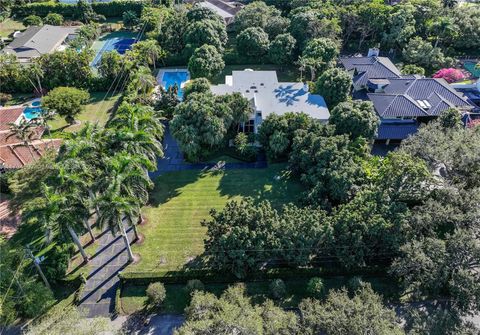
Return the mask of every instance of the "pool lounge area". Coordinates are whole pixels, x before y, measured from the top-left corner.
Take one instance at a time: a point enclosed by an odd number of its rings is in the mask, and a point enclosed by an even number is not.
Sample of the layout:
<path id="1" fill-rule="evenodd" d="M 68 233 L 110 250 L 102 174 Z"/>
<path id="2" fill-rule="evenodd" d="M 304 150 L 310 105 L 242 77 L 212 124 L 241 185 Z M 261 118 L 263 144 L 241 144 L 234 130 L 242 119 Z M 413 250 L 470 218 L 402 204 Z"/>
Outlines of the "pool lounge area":
<path id="1" fill-rule="evenodd" d="M 157 81 L 165 90 L 177 84 L 178 90 L 178 95 L 179 99 L 183 99 L 183 88 L 186 82 L 190 81 L 190 75 L 188 70 L 184 68 L 185 69 L 161 69 L 157 76 Z"/>

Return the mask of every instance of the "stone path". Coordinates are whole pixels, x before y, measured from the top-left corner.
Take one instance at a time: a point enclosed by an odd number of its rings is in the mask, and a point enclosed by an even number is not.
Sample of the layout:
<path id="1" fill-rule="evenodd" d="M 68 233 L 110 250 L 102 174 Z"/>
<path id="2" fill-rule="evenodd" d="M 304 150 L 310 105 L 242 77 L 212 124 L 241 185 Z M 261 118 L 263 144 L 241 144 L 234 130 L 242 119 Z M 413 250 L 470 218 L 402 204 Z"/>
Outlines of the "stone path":
<path id="1" fill-rule="evenodd" d="M 249 163 L 245 162 L 235 163 L 226 163 L 220 166 L 216 163 L 199 163 L 193 164 L 186 162 L 177 142 L 170 133 L 168 124 L 165 124 L 165 129 L 163 145 L 164 151 L 164 158 L 158 160 L 157 165 L 157 171 L 150 173 L 150 177 L 154 178 L 168 172 L 186 170 L 192 170 L 213 169 L 217 168 L 226 169 L 242 169 L 263 168 L 267 167 L 266 157 L 261 154 L 256 162 Z"/>
<path id="2" fill-rule="evenodd" d="M 125 244 L 120 234 L 113 236 L 108 229 L 100 235 L 97 240 L 99 245 L 95 254 L 90 261 L 92 269 L 88 277 L 79 301 L 79 309 L 83 309 L 88 317 L 105 316 L 110 316 L 114 311 L 116 290 L 119 284 L 118 273 L 124 269 L 128 264 L 128 257 Z M 131 227 L 127 229 L 127 234 L 130 240 L 133 241 L 133 230 Z"/>

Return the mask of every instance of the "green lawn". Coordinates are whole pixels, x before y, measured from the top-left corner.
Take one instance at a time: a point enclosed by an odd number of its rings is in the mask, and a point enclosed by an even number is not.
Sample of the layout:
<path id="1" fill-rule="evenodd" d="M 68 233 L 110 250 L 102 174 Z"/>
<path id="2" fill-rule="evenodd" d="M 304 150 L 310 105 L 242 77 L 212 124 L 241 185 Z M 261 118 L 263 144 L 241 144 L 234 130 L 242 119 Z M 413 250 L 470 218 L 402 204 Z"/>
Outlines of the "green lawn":
<path id="1" fill-rule="evenodd" d="M 283 204 L 296 201 L 302 193 L 303 188 L 299 183 L 291 179 L 290 175 L 284 171 L 285 165 L 276 164 L 270 166 L 266 169 L 253 169 L 204 172 L 191 170 L 170 173 L 157 178 L 155 188 L 151 195 L 150 205 L 144 208 L 143 212 L 147 219 L 147 224 L 140 227 L 140 232 L 145 235 L 145 241 L 140 245 L 134 245 L 133 251 L 140 255 L 141 261 L 127 268 L 125 272 L 164 271 L 178 270 L 203 252 L 203 240 L 205 236 L 206 228 L 201 226 L 200 221 L 209 218 L 210 208 L 222 209 L 228 200 L 250 196 L 257 200 L 268 199 L 278 208 Z M 281 176 L 277 181 L 276 176 Z"/>
<path id="2" fill-rule="evenodd" d="M 80 124 L 69 126 L 62 117 L 58 116 L 49 123 L 53 132 L 58 131 L 65 131 L 70 132 L 75 131 L 83 127 L 84 123 L 88 121 L 93 123 L 97 122 L 101 125 L 104 125 L 108 120 L 110 116 L 110 111 L 120 96 L 120 94 L 112 95 L 110 92 L 105 100 L 104 99 L 107 92 L 93 92 L 91 96 L 90 102 L 85 106 L 85 110 L 75 118 L 81 121 Z"/>
<path id="3" fill-rule="evenodd" d="M 295 67 L 289 66 L 281 68 L 277 65 L 271 64 L 261 64 L 257 65 L 253 64 L 252 65 L 248 64 L 249 65 L 227 65 L 222 72 L 211 80 L 212 84 L 216 85 L 225 83 L 225 75 L 231 75 L 233 71 L 241 71 L 247 69 L 252 69 L 258 71 L 270 71 L 272 70 L 277 71 L 277 77 L 280 82 L 294 82 L 299 80 L 300 75 L 298 69 Z"/>
<path id="4" fill-rule="evenodd" d="M 8 37 L 16 31 L 19 30 L 23 30 L 26 28 L 21 21 L 17 21 L 12 19 L 6 19 L 5 21 L 1 22 L 0 23 L 0 37 Z"/>

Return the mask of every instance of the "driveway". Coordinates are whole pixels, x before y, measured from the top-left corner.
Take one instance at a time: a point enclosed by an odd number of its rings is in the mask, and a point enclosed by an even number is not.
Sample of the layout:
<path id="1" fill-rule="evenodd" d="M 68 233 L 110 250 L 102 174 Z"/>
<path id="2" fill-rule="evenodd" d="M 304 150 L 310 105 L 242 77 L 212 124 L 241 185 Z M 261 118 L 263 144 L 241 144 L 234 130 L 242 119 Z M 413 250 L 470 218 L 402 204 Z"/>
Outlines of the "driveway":
<path id="1" fill-rule="evenodd" d="M 168 124 L 165 124 L 164 138 L 163 142 L 164 154 L 164 158 L 157 160 L 157 171 L 150 173 L 150 177 L 153 179 L 165 173 L 174 171 L 189 170 L 216 169 L 242 169 L 263 168 L 267 168 L 266 155 L 260 154 L 256 162 L 248 163 L 249 162 L 229 163 L 224 163 L 222 166 L 217 163 L 197 163 L 193 164 L 185 161 L 184 156 L 180 149 L 178 142 L 173 137 L 170 132 Z"/>

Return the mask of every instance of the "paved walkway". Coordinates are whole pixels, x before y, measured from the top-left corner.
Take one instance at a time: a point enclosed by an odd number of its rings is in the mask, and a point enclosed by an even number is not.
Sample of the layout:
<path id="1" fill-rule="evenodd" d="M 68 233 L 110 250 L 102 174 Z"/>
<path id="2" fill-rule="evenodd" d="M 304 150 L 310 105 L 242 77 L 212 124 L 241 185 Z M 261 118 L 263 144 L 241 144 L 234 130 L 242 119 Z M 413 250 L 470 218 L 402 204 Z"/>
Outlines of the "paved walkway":
<path id="1" fill-rule="evenodd" d="M 174 139 L 169 130 L 168 124 L 166 124 L 165 129 L 163 145 L 164 151 L 164 158 L 158 160 L 157 165 L 157 171 L 150 173 L 151 178 L 157 177 L 165 173 L 174 171 L 189 170 L 216 169 L 214 168 L 229 169 L 243 169 L 262 168 L 266 168 L 267 164 L 265 156 L 263 154 L 259 156 L 256 162 L 248 163 L 249 162 L 231 163 L 226 163 L 220 166 L 218 163 L 197 163 L 193 164 L 185 161 L 184 156 L 179 147 L 178 142 Z"/>
<path id="2" fill-rule="evenodd" d="M 128 265 L 128 257 L 124 241 L 120 234 L 113 236 L 108 229 L 100 235 L 97 240 L 99 245 L 95 254 L 90 261 L 92 269 L 88 277 L 81 296 L 79 300 L 79 308 L 84 309 L 88 317 L 105 316 L 109 316 L 114 313 L 115 305 L 115 295 L 119 282 L 118 273 Z M 130 240 L 133 241 L 133 230 L 131 227 L 127 229 L 127 234 Z"/>

